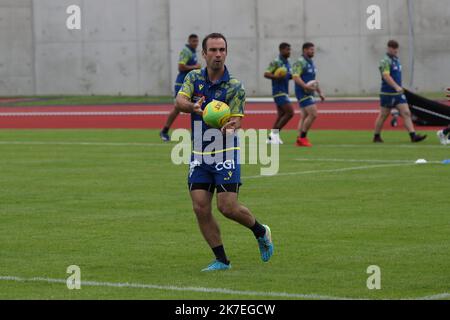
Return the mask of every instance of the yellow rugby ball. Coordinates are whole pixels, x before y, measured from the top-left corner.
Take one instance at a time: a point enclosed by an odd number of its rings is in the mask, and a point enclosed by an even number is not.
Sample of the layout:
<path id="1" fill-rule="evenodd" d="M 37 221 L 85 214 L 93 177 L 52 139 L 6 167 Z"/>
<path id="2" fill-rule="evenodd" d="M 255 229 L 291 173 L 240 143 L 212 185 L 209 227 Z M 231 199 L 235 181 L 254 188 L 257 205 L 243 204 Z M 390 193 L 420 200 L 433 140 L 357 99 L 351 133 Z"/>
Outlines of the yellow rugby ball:
<path id="1" fill-rule="evenodd" d="M 274 75 L 277 77 L 284 77 L 286 76 L 288 71 L 286 67 L 280 67 L 275 70 Z"/>
<path id="2" fill-rule="evenodd" d="M 209 127 L 216 128 L 220 128 L 227 123 L 230 117 L 231 112 L 229 106 L 224 102 L 216 100 L 212 100 L 211 102 L 207 104 L 203 111 L 203 120 Z"/>

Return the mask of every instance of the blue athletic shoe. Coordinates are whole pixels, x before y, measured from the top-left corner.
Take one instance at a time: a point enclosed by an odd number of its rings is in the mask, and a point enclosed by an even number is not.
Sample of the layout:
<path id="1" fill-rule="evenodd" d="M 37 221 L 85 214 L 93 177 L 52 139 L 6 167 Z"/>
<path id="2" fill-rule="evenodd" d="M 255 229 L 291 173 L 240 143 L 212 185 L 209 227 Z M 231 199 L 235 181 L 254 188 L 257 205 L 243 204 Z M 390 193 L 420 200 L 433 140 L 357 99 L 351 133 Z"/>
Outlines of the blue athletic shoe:
<path id="1" fill-rule="evenodd" d="M 170 141 L 170 137 L 167 132 L 160 131 L 160 135 L 159 133 L 161 139 L 163 140 L 161 141 L 168 142 Z"/>
<path id="2" fill-rule="evenodd" d="M 261 237 L 257 239 L 261 256 L 262 261 L 264 262 L 268 262 L 272 256 L 273 255 L 274 247 L 272 242 L 271 233 L 269 226 L 265 225 L 263 225 L 266 230 L 264 237 Z"/>
<path id="3" fill-rule="evenodd" d="M 223 270 L 227 270 L 231 269 L 231 264 L 226 264 L 217 260 L 215 260 L 207 267 L 203 269 L 202 268 L 202 272 L 216 271 Z"/>

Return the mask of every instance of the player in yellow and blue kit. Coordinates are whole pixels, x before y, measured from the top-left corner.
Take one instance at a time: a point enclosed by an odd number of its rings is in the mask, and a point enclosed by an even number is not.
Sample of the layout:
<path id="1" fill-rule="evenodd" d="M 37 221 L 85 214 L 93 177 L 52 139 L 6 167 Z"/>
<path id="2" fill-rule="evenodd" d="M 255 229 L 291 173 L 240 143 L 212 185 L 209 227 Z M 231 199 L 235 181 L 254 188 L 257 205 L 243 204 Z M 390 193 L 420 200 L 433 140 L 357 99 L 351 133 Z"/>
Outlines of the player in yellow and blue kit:
<path id="1" fill-rule="evenodd" d="M 230 262 L 226 256 L 218 225 L 212 214 L 212 200 L 215 189 L 217 190 L 217 207 L 224 216 L 237 222 L 249 228 L 257 239 L 262 261 L 267 262 L 271 258 L 273 251 L 270 228 L 257 222 L 251 211 L 238 202 L 238 193 L 241 182 L 240 178 L 239 143 L 235 130 L 240 128 L 241 119 L 244 115 L 245 91 L 240 81 L 230 75 L 225 65 L 225 61 L 227 54 L 227 43 L 225 37 L 217 32 L 206 36 L 202 43 L 202 54 L 206 62 L 207 67 L 201 70 L 192 71 L 188 74 L 176 99 L 176 108 L 182 112 L 191 113 L 192 141 L 193 147 L 188 178 L 188 185 L 193 207 L 201 232 L 217 259 L 201 271 L 227 270 L 231 268 Z M 221 137 L 225 137 L 222 147 L 207 152 L 209 142 L 204 136 L 210 129 L 202 119 L 203 108 L 214 99 L 224 102 L 229 105 L 231 112 L 230 119 L 221 130 Z"/>
<path id="2" fill-rule="evenodd" d="M 195 34 L 191 34 L 188 38 L 188 42 L 185 46 L 181 51 L 179 55 L 178 66 L 179 73 L 176 79 L 174 88 L 174 92 L 175 98 L 180 89 L 186 76 L 190 71 L 201 68 L 197 58 L 196 50 L 198 46 L 199 42 L 198 36 Z M 169 141 L 170 139 L 168 133 L 171 126 L 179 114 L 179 112 L 175 107 L 171 112 L 168 117 L 165 125 L 161 131 L 160 136 L 163 141 Z"/>
<path id="3" fill-rule="evenodd" d="M 382 143 L 381 132 L 384 123 L 390 114 L 392 109 L 397 108 L 404 121 L 405 127 L 409 133 L 411 142 L 419 142 L 425 139 L 427 135 L 420 135 L 415 133 L 415 129 L 411 118 L 411 114 L 402 86 L 402 67 L 398 57 L 399 47 L 398 41 L 390 40 L 388 44 L 387 52 L 381 61 L 379 66 L 379 70 L 381 75 L 382 81 L 380 96 L 380 101 L 381 109 L 376 121 L 373 142 L 378 143 Z"/>
<path id="4" fill-rule="evenodd" d="M 295 92 L 300 107 L 301 117 L 299 124 L 299 137 L 297 138 L 296 145 L 302 147 L 311 147 L 312 145 L 308 139 L 307 134 L 313 123 L 317 117 L 317 107 L 314 98 L 315 91 L 317 91 L 321 100 L 324 101 L 325 99 L 320 87 L 313 87 L 307 83 L 316 79 L 317 69 L 312 59 L 315 54 L 315 48 L 314 44 L 310 42 L 304 43 L 302 48 L 303 54 L 293 65 L 293 74 L 292 76 L 295 83 Z"/>
<path id="5" fill-rule="evenodd" d="M 289 81 L 292 77 L 292 73 L 291 66 L 288 60 L 291 54 L 291 48 L 290 44 L 284 42 L 279 45 L 279 56 L 271 62 L 264 75 L 265 78 L 272 80 L 272 95 L 277 107 L 277 117 L 273 126 L 273 129 L 268 138 L 267 143 L 278 144 L 284 144 L 279 135 L 280 130 L 290 121 L 294 115 L 293 107 L 289 98 Z M 286 75 L 278 76 L 275 75 L 275 70 L 284 67 L 288 71 Z"/>

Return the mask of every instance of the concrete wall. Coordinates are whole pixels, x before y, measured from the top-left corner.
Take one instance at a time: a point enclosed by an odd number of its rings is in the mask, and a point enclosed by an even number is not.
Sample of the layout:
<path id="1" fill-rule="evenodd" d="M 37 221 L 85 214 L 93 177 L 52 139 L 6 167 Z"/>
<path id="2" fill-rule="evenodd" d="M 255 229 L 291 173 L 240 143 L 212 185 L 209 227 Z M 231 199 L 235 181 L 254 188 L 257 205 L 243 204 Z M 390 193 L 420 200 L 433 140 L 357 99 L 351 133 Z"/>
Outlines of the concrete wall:
<path id="1" fill-rule="evenodd" d="M 32 28 L 32 0 L 0 0 L 0 94 L 5 95 L 11 95 L 32 94 L 35 92 L 34 71 L 33 39 Z"/>
<path id="2" fill-rule="evenodd" d="M 34 20 L 36 75 L 36 94 L 45 94 L 63 93 L 72 94 L 121 94 L 136 95 L 140 94 L 159 95 L 167 93 L 170 87 L 170 65 L 168 64 L 167 53 L 169 49 L 168 14 L 168 2 L 161 0 L 34 0 Z M 82 30 L 69 30 L 65 27 L 67 16 L 65 9 L 72 4 L 80 5 L 82 13 Z"/>
<path id="3" fill-rule="evenodd" d="M 177 71 L 177 57 L 189 34 L 196 33 L 201 37 L 211 32 L 221 32 L 227 36 L 229 44 L 228 66 L 232 73 L 244 82 L 248 95 L 270 95 L 270 82 L 262 77 L 267 64 L 277 55 L 278 44 L 284 40 L 293 45 L 292 63 L 299 57 L 303 41 L 313 41 L 317 48 L 316 61 L 322 86 L 327 94 L 349 94 L 376 93 L 379 89 L 378 63 L 384 52 L 387 39 L 397 38 L 401 45 L 401 57 L 404 67 L 405 83 L 409 82 L 407 0 L 188 0 L 0 0 L 0 95 L 31 94 L 95 94 L 164 95 L 171 94 Z M 415 54 L 415 91 L 438 91 L 450 84 L 450 0 L 414 0 Z M 382 8 L 382 31 L 369 31 L 366 27 L 366 8 L 373 3 Z M 72 4 L 78 4 L 82 10 L 82 30 L 69 30 L 64 26 L 67 18 L 66 8 Z"/>

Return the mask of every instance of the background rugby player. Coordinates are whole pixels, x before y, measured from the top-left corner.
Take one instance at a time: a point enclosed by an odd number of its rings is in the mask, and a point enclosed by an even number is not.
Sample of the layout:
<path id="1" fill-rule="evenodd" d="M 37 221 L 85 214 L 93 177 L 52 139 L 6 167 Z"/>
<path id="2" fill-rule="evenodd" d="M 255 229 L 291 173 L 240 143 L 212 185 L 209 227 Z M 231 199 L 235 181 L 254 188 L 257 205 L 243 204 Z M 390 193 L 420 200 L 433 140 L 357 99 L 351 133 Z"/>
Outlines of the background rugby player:
<path id="1" fill-rule="evenodd" d="M 301 113 L 301 117 L 298 128 L 299 130 L 299 135 L 295 144 L 300 147 L 311 147 L 312 145 L 307 136 L 309 130 L 317 117 L 317 107 L 314 98 L 314 92 L 317 91 L 321 100 L 324 101 L 325 99 L 320 87 L 315 88 L 306 84 L 312 80 L 316 80 L 316 76 L 317 70 L 312 59 L 315 53 L 315 48 L 314 44 L 310 42 L 305 42 L 302 47 L 303 55 L 293 64 L 293 79 L 295 83 L 295 91 L 299 104 Z"/>
<path id="2" fill-rule="evenodd" d="M 279 45 L 279 56 L 271 62 L 264 75 L 265 78 L 272 80 L 272 95 L 277 108 L 277 117 L 273 126 L 273 129 L 268 138 L 267 143 L 278 144 L 284 144 L 279 135 L 281 130 L 289 121 L 294 115 L 293 107 L 289 98 L 289 81 L 292 77 L 292 73 L 291 66 L 288 60 L 291 54 L 291 48 L 290 44 L 284 42 Z M 283 67 L 289 72 L 285 75 L 281 76 L 277 76 L 274 74 L 277 69 Z"/>
<path id="3" fill-rule="evenodd" d="M 378 143 L 382 143 L 381 132 L 384 123 L 390 114 L 392 109 L 395 108 L 399 110 L 400 114 L 404 121 L 405 128 L 409 132 L 410 138 L 412 142 L 419 142 L 425 139 L 427 135 L 420 135 L 415 133 L 415 129 L 411 117 L 411 113 L 404 94 L 402 86 L 402 67 L 398 56 L 399 50 L 399 46 L 398 42 L 394 40 L 389 40 L 388 45 L 387 52 L 381 61 L 379 68 L 382 78 L 382 82 L 380 96 L 380 103 L 381 107 L 380 112 L 376 120 L 373 142 Z"/>
<path id="4" fill-rule="evenodd" d="M 199 37 L 195 34 L 191 34 L 188 38 L 188 42 L 185 46 L 181 51 L 179 55 L 178 66 L 179 73 L 176 79 L 174 89 L 175 98 L 182 85 L 186 76 L 190 71 L 201 68 L 201 66 L 198 62 L 196 51 L 199 43 Z M 171 141 L 168 133 L 171 126 L 179 114 L 179 112 L 175 107 L 171 112 L 168 117 L 165 125 L 160 132 L 160 136 L 163 141 Z"/>

